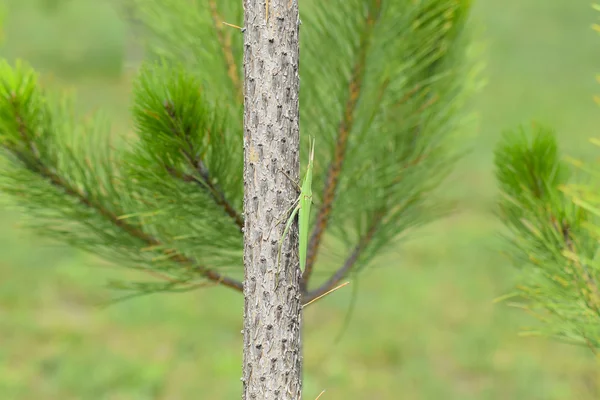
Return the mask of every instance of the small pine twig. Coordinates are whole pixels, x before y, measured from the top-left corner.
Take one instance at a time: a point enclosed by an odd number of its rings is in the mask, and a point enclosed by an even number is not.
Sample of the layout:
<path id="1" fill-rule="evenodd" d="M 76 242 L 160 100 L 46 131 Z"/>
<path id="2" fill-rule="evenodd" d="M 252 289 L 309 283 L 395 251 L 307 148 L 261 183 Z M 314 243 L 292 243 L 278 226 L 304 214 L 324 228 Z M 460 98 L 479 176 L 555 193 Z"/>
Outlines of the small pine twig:
<path id="1" fill-rule="evenodd" d="M 223 21 L 222 23 L 228 26 L 233 27 L 239 29 L 243 31 L 245 29 L 240 26 L 233 24 L 228 23 Z"/>
<path id="2" fill-rule="evenodd" d="M 302 306 L 302 308 L 303 308 L 320 299 L 337 290 L 343 287 L 348 285 L 351 282 L 349 281 L 348 281 L 344 283 L 332 289 L 331 289 L 315 298 L 310 301 Z"/>

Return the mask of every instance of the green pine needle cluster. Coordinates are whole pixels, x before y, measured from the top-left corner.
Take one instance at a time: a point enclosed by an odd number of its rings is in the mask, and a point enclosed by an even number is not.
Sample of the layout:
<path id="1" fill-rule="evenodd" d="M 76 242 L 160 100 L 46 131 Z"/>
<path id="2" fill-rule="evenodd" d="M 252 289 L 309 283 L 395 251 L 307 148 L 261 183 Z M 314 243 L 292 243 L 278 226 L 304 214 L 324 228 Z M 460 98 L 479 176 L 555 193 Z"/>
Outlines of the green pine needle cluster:
<path id="1" fill-rule="evenodd" d="M 553 130 L 535 125 L 531 130 L 522 129 L 506 133 L 497 147 L 495 155 L 496 174 L 502 194 L 499 204 L 500 217 L 510 233 L 506 236 L 507 251 L 516 266 L 520 267 L 520 277 L 516 295 L 523 299 L 524 304 L 514 304 L 527 310 L 543 322 L 541 328 L 529 330 L 529 334 L 543 334 L 562 340 L 589 346 L 595 353 L 600 347 L 600 292 L 598 287 L 600 280 L 600 265 L 598 257 L 598 218 L 600 214 L 591 200 L 599 198 L 589 186 L 573 182 L 568 165 L 560 156 Z"/>
<path id="2" fill-rule="evenodd" d="M 189 157 L 196 157 L 203 147 L 198 139 L 203 131 L 217 126 L 217 120 L 206 125 L 195 122 L 204 119 L 207 108 L 193 79 L 182 73 L 171 73 L 160 67 L 147 67 L 140 76 L 137 92 L 145 97 L 134 105 L 134 119 L 139 131 L 154 125 L 153 137 L 140 134 L 140 139 L 129 148 L 119 151 L 113 149 L 107 139 L 109 125 L 98 118 L 80 123 L 75 122 L 68 101 L 56 99 L 41 89 L 35 71 L 21 63 L 13 67 L 3 62 L 0 67 L 0 140 L 3 158 L 0 175 L 0 189 L 13 197 L 18 207 L 25 210 L 31 227 L 52 238 L 92 252 L 127 266 L 147 272 L 156 278 L 149 282 L 131 283 L 115 282 L 114 287 L 147 291 L 188 288 L 194 288 L 202 278 L 222 279 L 215 267 L 238 265 L 242 247 L 238 227 L 234 225 L 228 237 L 220 237 L 227 227 L 216 208 L 209 197 L 208 190 L 198 190 L 199 185 L 213 185 L 213 194 L 232 185 L 237 188 L 238 204 L 240 196 L 235 174 L 207 176 L 191 170 Z M 165 81 L 172 77 L 167 103 L 154 101 L 165 93 L 163 84 L 156 86 L 155 76 L 162 73 Z M 221 160 L 211 161 L 219 151 L 226 151 L 228 143 L 215 134 L 214 141 L 223 142 L 205 161 L 208 166 L 219 165 Z M 223 280 L 224 284 L 238 288 L 239 283 Z M 195 145 L 176 147 L 188 139 Z M 187 113 L 184 119 L 176 115 L 183 110 Z M 157 154 L 156 146 L 162 146 Z"/>
<path id="3" fill-rule="evenodd" d="M 137 137 L 127 147 L 114 149 L 107 141 L 108 125 L 99 119 L 76 123 L 67 103 L 45 92 L 38 83 L 36 74 L 27 66 L 2 64 L 0 103 L 0 145 L 3 156 L 0 190 L 12 195 L 30 217 L 31 225 L 45 234 L 153 275 L 151 282 L 117 284 L 122 288 L 140 291 L 189 289 L 207 281 L 241 290 L 243 235 L 243 119 L 242 66 L 243 32 L 222 22 L 243 25 L 242 1 L 209 1 L 199 4 L 181 0 L 129 0 L 139 22 L 146 28 L 149 60 L 135 81 L 132 114 Z M 301 3 L 301 120 L 302 160 L 307 161 L 308 136 L 316 136 L 313 190 L 315 201 L 304 288 L 307 300 L 323 292 L 343 278 L 367 266 L 402 234 L 448 211 L 433 194 L 461 153 L 455 143 L 465 128 L 464 104 L 478 82 L 466 26 L 471 0 L 384 1 L 380 0 L 306 0 Z M 311 292 L 307 289 L 313 271 L 326 281 Z"/>

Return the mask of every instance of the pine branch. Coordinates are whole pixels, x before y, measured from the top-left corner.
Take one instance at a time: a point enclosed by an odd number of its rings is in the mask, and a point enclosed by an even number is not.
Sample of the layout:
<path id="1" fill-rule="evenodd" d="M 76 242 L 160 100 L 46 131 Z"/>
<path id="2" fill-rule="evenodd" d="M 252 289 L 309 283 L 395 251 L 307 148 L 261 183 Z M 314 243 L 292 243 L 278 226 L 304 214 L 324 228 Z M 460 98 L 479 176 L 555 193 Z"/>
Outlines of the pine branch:
<path id="1" fill-rule="evenodd" d="M 150 65 L 144 68 L 136 84 L 134 113 L 137 129 L 141 140 L 133 157 L 134 174 L 140 179 L 164 194 L 167 201 L 173 197 L 172 188 L 164 187 L 165 178 L 170 177 L 186 183 L 192 182 L 208 196 L 206 206 L 218 208 L 233 221 L 237 229 L 238 239 L 244 224 L 241 209 L 243 188 L 240 174 L 242 157 L 238 139 L 241 135 L 241 127 L 231 124 L 228 111 L 211 104 L 205 93 L 197 90 L 200 84 L 195 77 L 182 69 L 164 65 Z M 223 241 L 223 231 L 221 226 L 215 226 L 215 233 Z M 156 172 L 149 175 L 148 168 Z M 156 169 L 159 165 L 162 171 Z"/>
<path id="2" fill-rule="evenodd" d="M 7 163 L 2 174 L 2 190 L 19 198 L 18 205 L 29 209 L 39 219 L 32 219 L 32 223 L 40 228 L 44 234 L 52 234 L 56 237 L 86 250 L 99 250 L 105 257 L 111 252 L 121 252 L 120 259 L 126 259 L 132 266 L 145 264 L 150 265 L 138 269 L 167 282 L 169 288 L 188 283 L 191 277 L 201 277 L 213 282 L 242 291 L 242 283 L 226 276 L 173 248 L 146 229 L 150 227 L 132 223 L 132 219 L 123 217 L 126 212 L 144 205 L 143 188 L 133 188 L 129 179 L 113 169 L 114 159 L 105 158 L 104 146 L 94 144 L 92 135 L 86 138 L 93 147 L 93 152 L 88 157 L 86 150 L 71 146 L 64 141 L 78 129 L 70 126 L 65 108 L 53 108 L 52 101 L 38 89 L 36 76 L 31 69 L 18 65 L 14 70 L 4 63 L 1 67 L 0 142 Z M 55 216 L 75 224 L 64 228 L 55 220 Z M 143 254 L 156 253 L 149 261 Z M 116 187 L 118 181 L 125 186 Z M 81 227 L 79 231 L 73 229 L 77 225 Z"/>
<path id="3" fill-rule="evenodd" d="M 94 210 L 104 217 L 118 228 L 126 232 L 130 235 L 143 241 L 145 245 L 159 248 L 164 246 L 161 242 L 146 233 L 140 229 L 127 223 L 117 215 L 112 213 L 70 185 L 62 178 L 51 171 L 41 160 L 36 158 L 34 164 L 23 155 L 13 150 L 13 154 L 25 164 L 29 164 L 31 171 L 46 179 L 57 188 L 64 191 L 67 195 L 76 199 L 84 205 Z M 243 289 L 241 282 L 222 275 L 204 266 L 198 264 L 193 260 L 178 253 L 164 251 L 170 259 L 175 261 L 182 266 L 193 270 L 209 280 L 240 291 Z M 37 153 L 34 145 L 26 134 L 26 128 L 22 125 L 19 133 L 31 148 L 32 153 Z M 149 271 L 154 276 L 158 276 L 171 282 L 173 280 L 164 276 L 153 274 Z M 16 121 L 20 120 L 19 114 L 15 113 Z"/>
<path id="4" fill-rule="evenodd" d="M 377 0 L 369 10 L 365 19 L 366 28 L 362 34 L 348 90 L 348 95 L 344 112 L 338 130 L 337 140 L 334 152 L 334 157 L 329 166 L 323 196 L 323 202 L 318 212 L 315 226 L 311 234 L 308 250 L 306 268 L 303 275 L 303 281 L 308 282 L 312 273 L 322 238 L 328 224 L 336 194 L 346 152 L 349 136 L 354 124 L 355 110 L 360 98 L 366 64 L 366 59 L 377 19 L 381 9 L 381 1 Z"/>
<path id="5" fill-rule="evenodd" d="M 355 0 L 330 4 L 319 13 L 305 17 L 314 29 L 309 39 L 322 41 L 318 50 L 307 47 L 311 63 L 323 63 L 324 58 L 335 59 L 327 69 L 331 75 L 302 71 L 315 86 L 303 90 L 304 100 L 311 105 L 303 109 L 303 130 L 323 132 L 320 160 L 329 160 L 323 174 L 321 165 L 315 164 L 315 185 L 324 187 L 310 240 L 307 268 L 302 279 L 306 286 L 315 267 L 317 256 L 327 233 L 336 236 L 344 242 L 351 257 L 341 263 L 340 269 L 331 276 L 332 282 L 352 269 L 361 267 L 408 229 L 428 222 L 446 213 L 445 204 L 433 198 L 432 192 L 451 170 L 452 166 L 459 156 L 452 148 L 450 138 L 462 122 L 459 118 L 465 98 L 470 92 L 469 80 L 465 77 L 473 68 L 465 54 L 465 45 L 469 34 L 463 30 L 470 1 L 455 2 L 432 0 L 409 6 L 388 2 Z M 364 6 L 364 14 L 358 16 L 359 3 Z M 321 53 L 320 49 L 327 49 L 328 54 Z M 334 48 L 341 51 L 330 54 Z M 370 232 L 375 225 L 377 232 Z"/>

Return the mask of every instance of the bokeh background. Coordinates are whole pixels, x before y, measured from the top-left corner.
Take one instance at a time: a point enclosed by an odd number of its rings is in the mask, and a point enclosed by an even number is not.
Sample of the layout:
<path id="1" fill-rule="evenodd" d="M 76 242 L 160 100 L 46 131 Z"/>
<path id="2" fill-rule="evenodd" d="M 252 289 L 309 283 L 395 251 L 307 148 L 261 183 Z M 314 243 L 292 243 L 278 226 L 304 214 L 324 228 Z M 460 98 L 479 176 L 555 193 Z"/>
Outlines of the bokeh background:
<path id="1" fill-rule="evenodd" d="M 565 155 L 596 158 L 586 140 L 600 128 L 600 112 L 592 97 L 600 91 L 595 74 L 600 71 L 600 37 L 590 27 L 600 16 L 586 0 L 477 0 L 471 24 L 479 41 L 485 45 L 487 84 L 471 105 L 478 117 L 477 134 L 467 143 L 474 151 L 460 163 L 444 192 L 458 201 L 456 213 L 415 233 L 410 240 L 360 279 L 357 304 L 345 334 L 337 341 L 353 291 L 341 290 L 305 312 L 305 397 L 310 399 L 326 388 L 324 399 L 540 399 L 600 399 L 600 366 L 587 350 L 539 338 L 518 336 L 520 328 L 536 324 L 525 312 L 492 300 L 511 290 L 516 274 L 499 250 L 499 222 L 494 215 L 493 147 L 502 131 L 535 120 L 556 127 Z M 103 286 L 110 277 L 124 278 L 130 273 L 83 253 L 38 238 L 19 226 L 19 215 L 5 209 L 0 210 L 0 399 L 236 399 L 241 395 L 242 295 L 219 288 L 184 294 L 161 294 L 135 299 L 106 308 L 99 306 L 116 295 Z M 24 57 L 43 73 L 44 84 L 77 93 L 77 109 L 82 115 L 99 109 L 111 116 L 114 133 L 131 132 L 129 117 L 130 82 L 143 55 L 135 38 L 136 30 L 122 19 L 109 0 L 0 0 L 0 5 L 9 6 L 1 55 L 11 60 Z"/>

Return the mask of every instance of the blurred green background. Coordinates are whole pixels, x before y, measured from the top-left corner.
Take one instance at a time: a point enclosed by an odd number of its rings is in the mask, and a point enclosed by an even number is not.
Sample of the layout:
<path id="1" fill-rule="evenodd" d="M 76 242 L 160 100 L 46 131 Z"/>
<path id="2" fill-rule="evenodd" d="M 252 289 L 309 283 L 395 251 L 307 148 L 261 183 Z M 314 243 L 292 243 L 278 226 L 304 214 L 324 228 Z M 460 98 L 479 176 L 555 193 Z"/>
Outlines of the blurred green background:
<path id="1" fill-rule="evenodd" d="M 324 399 L 600 399 L 600 367 L 587 350 L 543 339 L 518 336 L 519 329 L 536 323 L 524 313 L 492 300 L 511 290 L 516 273 L 499 252 L 498 224 L 493 214 L 496 189 L 492 173 L 492 149 L 502 130 L 533 119 L 556 127 L 566 155 L 595 157 L 586 141 L 600 126 L 600 114 L 591 97 L 600 90 L 594 78 L 600 69 L 600 38 L 590 27 L 599 17 L 587 1 L 559 0 L 478 0 L 471 23 L 486 48 L 488 84 L 471 104 L 478 116 L 477 137 L 472 139 L 473 153 L 463 160 L 447 185 L 447 195 L 459 199 L 457 211 L 452 216 L 423 229 L 361 278 L 358 302 L 349 327 L 339 343 L 335 345 L 353 291 L 343 290 L 310 307 L 305 314 L 305 398 L 310 399 L 326 388 Z M 0 399 L 236 399 L 241 393 L 242 296 L 227 289 L 209 289 L 187 294 L 145 296 L 103 309 L 98 305 L 116 295 L 103 286 L 108 278 L 130 274 L 88 255 L 41 240 L 19 226 L 19 216 L 5 210 L 0 211 Z M 5 28 L 6 40 L 0 54 L 8 59 L 25 58 L 43 73 L 45 84 L 78 92 L 78 109 L 82 114 L 101 109 L 112 117 L 114 134 L 130 133 L 128 114 L 131 78 L 142 55 L 130 29 L 107 0 L 1 0 L 9 9 Z"/>

